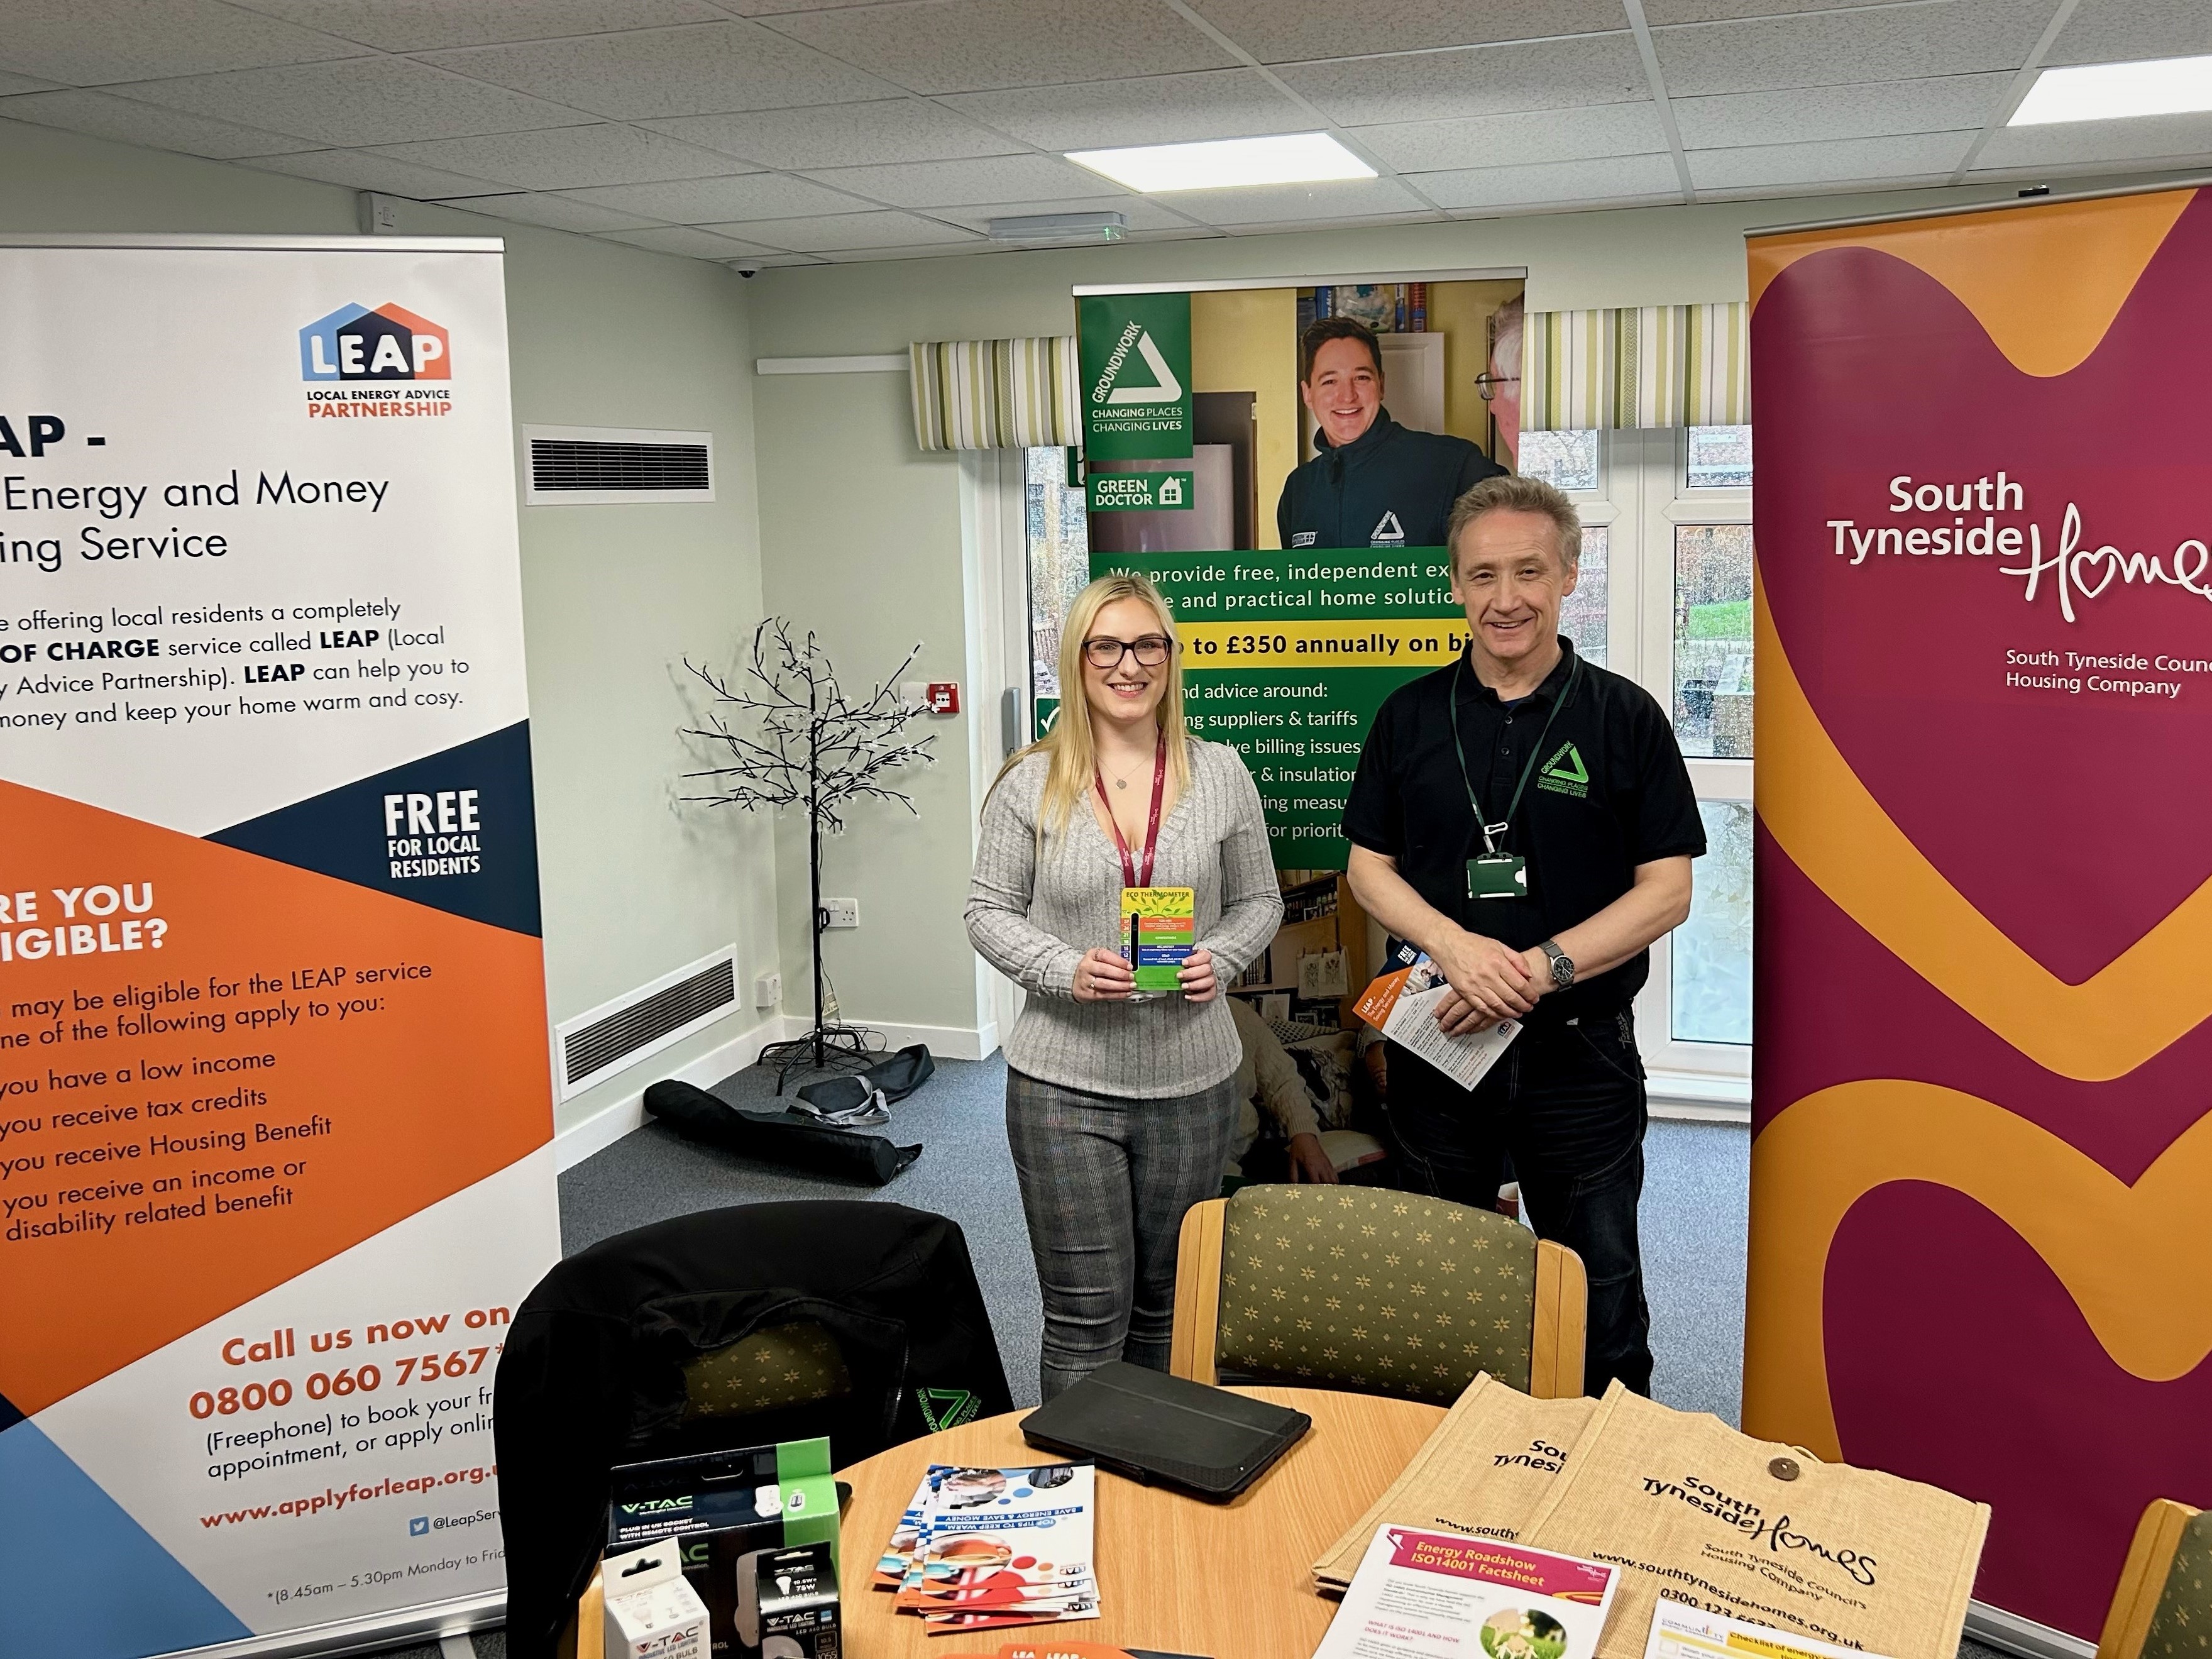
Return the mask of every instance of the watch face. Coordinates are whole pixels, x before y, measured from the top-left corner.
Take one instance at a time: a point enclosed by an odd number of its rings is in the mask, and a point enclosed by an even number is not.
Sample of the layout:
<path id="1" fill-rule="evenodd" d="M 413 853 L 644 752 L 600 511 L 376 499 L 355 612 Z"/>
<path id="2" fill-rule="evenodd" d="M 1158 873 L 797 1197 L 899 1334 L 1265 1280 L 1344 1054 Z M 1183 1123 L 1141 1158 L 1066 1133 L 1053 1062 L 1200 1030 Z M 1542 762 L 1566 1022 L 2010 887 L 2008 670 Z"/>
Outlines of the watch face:
<path id="1" fill-rule="evenodd" d="M 1557 986 L 1563 988 L 1570 987 L 1573 981 L 1575 970 L 1571 960 L 1563 955 L 1555 955 L 1551 962 L 1552 975 Z"/>

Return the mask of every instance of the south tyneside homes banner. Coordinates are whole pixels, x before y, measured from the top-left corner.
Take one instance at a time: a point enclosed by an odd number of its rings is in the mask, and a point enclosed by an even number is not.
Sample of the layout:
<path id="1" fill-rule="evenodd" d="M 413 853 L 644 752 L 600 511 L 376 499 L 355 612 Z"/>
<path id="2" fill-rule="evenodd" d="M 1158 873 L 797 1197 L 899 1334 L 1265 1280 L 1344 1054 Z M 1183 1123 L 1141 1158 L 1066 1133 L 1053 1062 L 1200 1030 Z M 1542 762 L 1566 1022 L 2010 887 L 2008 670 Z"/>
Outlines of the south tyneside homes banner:
<path id="1" fill-rule="evenodd" d="M 1753 236 L 1748 247 L 1758 459 L 1757 1024 L 1745 1428 L 1944 1487 L 1993 1506 L 1978 1597 L 1997 1607 L 2094 1641 L 2139 1513 L 2156 1496 L 2212 1505 L 2212 462 L 2203 401 L 2212 380 L 2212 196 L 2180 190 Z"/>
<path id="2" fill-rule="evenodd" d="M 0 246 L 0 1652 L 117 1659 L 386 1621 L 407 1610 L 495 1599 L 504 1583 L 489 1402 L 508 1313 L 557 1255 L 548 1060 L 528 748 L 501 260 L 497 242 L 204 238 Z"/>

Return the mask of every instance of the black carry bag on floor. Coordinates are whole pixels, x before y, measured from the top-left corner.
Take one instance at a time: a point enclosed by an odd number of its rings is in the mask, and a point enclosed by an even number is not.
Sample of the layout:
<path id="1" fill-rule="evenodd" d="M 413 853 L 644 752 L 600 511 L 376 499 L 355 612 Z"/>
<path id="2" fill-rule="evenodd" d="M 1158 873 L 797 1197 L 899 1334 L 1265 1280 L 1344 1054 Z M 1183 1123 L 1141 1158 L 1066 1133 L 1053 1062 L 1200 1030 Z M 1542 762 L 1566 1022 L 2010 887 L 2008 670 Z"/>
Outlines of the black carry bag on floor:
<path id="1" fill-rule="evenodd" d="M 650 1085 L 644 1094 L 644 1109 L 689 1139 L 721 1147 L 764 1163 L 881 1187 L 912 1164 L 923 1148 L 920 1144 L 900 1147 L 884 1137 L 833 1127 L 791 1112 L 755 1113 L 740 1110 L 707 1091 L 680 1081 L 666 1080 Z"/>

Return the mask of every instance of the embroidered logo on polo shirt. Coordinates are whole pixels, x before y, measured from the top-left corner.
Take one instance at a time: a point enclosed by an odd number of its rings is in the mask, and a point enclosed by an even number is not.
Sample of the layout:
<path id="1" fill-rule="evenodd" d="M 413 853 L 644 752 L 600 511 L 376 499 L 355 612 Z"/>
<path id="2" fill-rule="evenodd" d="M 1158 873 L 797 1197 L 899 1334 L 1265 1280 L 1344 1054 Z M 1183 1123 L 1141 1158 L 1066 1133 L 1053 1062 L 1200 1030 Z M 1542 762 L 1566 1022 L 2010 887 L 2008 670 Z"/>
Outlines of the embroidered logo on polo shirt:
<path id="1" fill-rule="evenodd" d="M 967 1389 L 940 1388 L 916 1388 L 915 1395 L 924 1420 L 931 1432 L 941 1431 L 974 1421 L 980 1414 L 981 1400 Z"/>
<path id="2" fill-rule="evenodd" d="M 1540 771 L 1537 781 L 1539 789 L 1568 795 L 1578 799 L 1586 798 L 1589 792 L 1589 773 L 1575 745 L 1571 742 L 1563 744 Z"/>
<path id="3" fill-rule="evenodd" d="M 1387 510 L 1370 533 L 1370 546 L 1382 545 L 1401 546 L 1405 544 L 1406 536 L 1400 521 L 1394 510 Z"/>

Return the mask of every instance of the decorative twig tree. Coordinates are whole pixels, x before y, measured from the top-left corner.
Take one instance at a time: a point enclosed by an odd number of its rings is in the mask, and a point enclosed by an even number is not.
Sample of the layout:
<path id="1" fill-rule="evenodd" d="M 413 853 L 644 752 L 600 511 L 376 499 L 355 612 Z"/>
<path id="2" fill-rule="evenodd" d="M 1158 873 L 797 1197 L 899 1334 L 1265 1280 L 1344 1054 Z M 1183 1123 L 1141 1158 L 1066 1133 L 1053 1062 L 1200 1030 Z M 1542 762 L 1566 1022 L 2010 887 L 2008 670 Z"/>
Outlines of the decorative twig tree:
<path id="1" fill-rule="evenodd" d="M 778 1093 L 789 1071 L 802 1065 L 818 1070 L 858 1070 L 868 1064 L 870 1032 L 826 1018 L 822 938 L 828 919 L 822 900 L 822 836 L 845 832 L 845 808 L 866 797 L 895 803 L 915 812 L 910 796 L 883 781 L 890 772 L 933 762 L 933 735 L 909 741 L 900 735 L 921 710 L 902 701 L 896 685 L 922 648 L 918 641 L 892 675 L 858 702 L 848 699 L 811 630 L 798 643 L 787 618 L 769 617 L 757 627 L 749 659 L 735 678 L 685 660 L 685 668 L 706 686 L 713 699 L 701 727 L 685 727 L 684 734 L 727 748 L 730 763 L 683 775 L 701 790 L 683 799 L 745 810 L 803 805 L 808 813 L 813 967 L 813 1026 L 808 1036 L 764 1048 L 761 1060 L 779 1066 Z M 733 727 L 730 715 L 757 726 L 757 737 Z"/>

